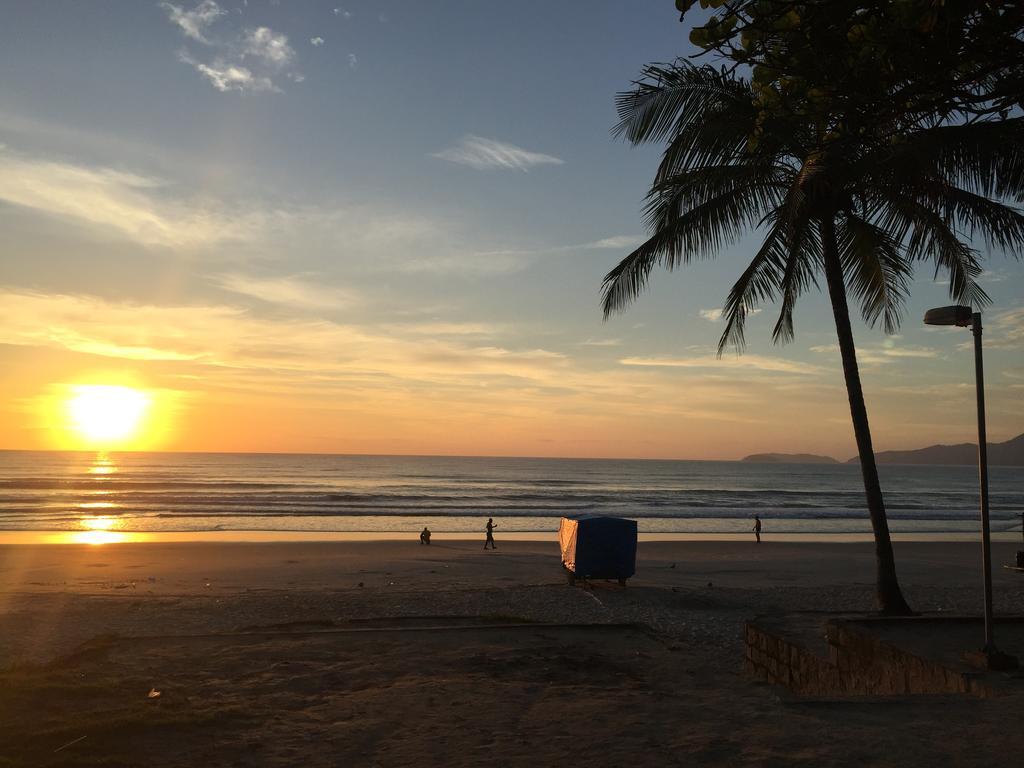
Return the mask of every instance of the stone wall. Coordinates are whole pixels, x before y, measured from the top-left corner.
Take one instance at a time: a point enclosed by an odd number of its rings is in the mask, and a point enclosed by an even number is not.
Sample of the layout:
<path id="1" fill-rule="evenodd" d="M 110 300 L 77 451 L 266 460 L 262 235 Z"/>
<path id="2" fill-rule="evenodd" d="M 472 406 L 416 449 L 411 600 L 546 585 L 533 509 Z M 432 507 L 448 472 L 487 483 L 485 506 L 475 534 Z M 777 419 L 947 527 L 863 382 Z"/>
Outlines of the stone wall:
<path id="1" fill-rule="evenodd" d="M 822 614 L 810 630 L 807 616 L 800 616 L 801 632 L 789 632 L 784 618 L 756 619 L 747 623 L 745 630 L 746 668 L 749 673 L 768 682 L 785 686 L 796 694 L 814 696 L 851 695 L 893 695 L 967 693 L 985 697 L 996 694 L 984 676 L 915 655 L 883 641 L 870 630 L 873 621 L 895 621 L 833 618 Z M 822 634 L 827 644 L 821 646 Z"/>

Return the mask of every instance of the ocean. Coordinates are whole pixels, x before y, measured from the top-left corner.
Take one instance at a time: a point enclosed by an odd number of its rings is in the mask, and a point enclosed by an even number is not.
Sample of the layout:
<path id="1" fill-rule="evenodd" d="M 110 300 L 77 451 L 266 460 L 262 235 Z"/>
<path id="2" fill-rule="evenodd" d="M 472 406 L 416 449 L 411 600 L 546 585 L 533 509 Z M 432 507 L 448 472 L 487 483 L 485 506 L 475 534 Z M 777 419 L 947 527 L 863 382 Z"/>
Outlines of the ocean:
<path id="1" fill-rule="evenodd" d="M 144 532 L 237 531 L 413 533 L 428 524 L 433 532 L 479 534 L 488 515 L 497 519 L 500 532 L 555 532 L 561 515 L 587 512 L 635 518 L 644 533 L 699 534 L 748 533 L 755 513 L 763 519 L 766 533 L 863 534 L 871 532 L 857 465 L 765 464 L 707 461 L 197 453 L 99 453 L 0 451 L 0 531 L 55 531 L 110 530 Z M 969 466 L 881 466 L 880 471 L 893 533 L 972 533 L 978 530 L 977 469 Z M 990 474 L 993 532 L 1019 531 L 1024 510 L 1024 468 L 992 467 Z"/>

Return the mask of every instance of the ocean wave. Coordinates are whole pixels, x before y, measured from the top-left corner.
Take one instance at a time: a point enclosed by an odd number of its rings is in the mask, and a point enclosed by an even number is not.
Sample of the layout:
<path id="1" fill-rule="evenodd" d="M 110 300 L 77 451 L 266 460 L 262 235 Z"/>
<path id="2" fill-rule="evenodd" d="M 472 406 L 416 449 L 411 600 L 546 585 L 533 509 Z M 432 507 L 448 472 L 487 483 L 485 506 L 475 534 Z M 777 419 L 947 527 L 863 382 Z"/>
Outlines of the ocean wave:
<path id="1" fill-rule="evenodd" d="M 142 458 L 114 456 L 110 461 L 114 474 L 90 474 L 90 463 L 84 455 L 0 453 L 0 528 L 77 527 L 85 517 L 112 517 L 131 526 L 136 520 L 165 521 L 168 526 L 205 525 L 204 519 L 227 521 L 225 525 L 242 527 L 244 521 L 292 521 L 299 529 L 320 518 L 324 525 L 360 525 L 359 521 L 374 517 L 383 519 L 504 517 L 531 521 L 584 512 L 628 516 L 670 529 L 698 520 L 741 521 L 754 515 L 805 521 L 809 527 L 868 519 L 858 470 L 843 466 L 805 466 L 780 472 L 776 467 L 720 462 L 646 462 L 390 457 L 330 457 L 150 454 Z M 977 475 L 973 468 L 891 467 L 882 467 L 889 520 L 916 524 L 933 519 L 937 525 L 966 526 L 977 517 Z M 1011 468 L 992 469 L 992 518 L 1008 525 L 1024 511 L 1024 474 Z"/>

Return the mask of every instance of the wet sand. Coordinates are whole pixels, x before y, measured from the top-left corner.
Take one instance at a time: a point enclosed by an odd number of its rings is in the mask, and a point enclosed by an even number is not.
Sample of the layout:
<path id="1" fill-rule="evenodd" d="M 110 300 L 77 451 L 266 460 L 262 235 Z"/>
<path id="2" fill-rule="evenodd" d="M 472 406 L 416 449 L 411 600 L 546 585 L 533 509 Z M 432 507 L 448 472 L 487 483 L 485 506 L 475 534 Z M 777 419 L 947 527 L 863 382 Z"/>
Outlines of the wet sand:
<path id="1" fill-rule="evenodd" d="M 724 765 L 995 764 L 1021 747 L 1017 712 L 1007 701 L 940 697 L 805 702 L 743 676 L 741 636 L 743 621 L 757 614 L 797 610 L 871 610 L 873 559 L 869 544 L 713 542 L 645 542 L 640 545 L 637 574 L 626 589 L 601 581 L 590 590 L 568 587 L 558 564 L 556 543 L 498 540 L 498 552 L 482 552 L 482 541 L 279 543 L 139 543 L 108 545 L 20 545 L 0 547 L 0 765 L 146 765 L 549 765 L 571 761 L 596 766 Z M 901 542 L 895 547 L 904 589 L 916 610 L 976 613 L 980 602 L 979 546 L 971 543 Z M 1024 613 L 1024 575 L 998 568 L 995 577 L 997 611 Z M 1012 562 L 1016 544 L 996 543 L 995 563 Z"/>

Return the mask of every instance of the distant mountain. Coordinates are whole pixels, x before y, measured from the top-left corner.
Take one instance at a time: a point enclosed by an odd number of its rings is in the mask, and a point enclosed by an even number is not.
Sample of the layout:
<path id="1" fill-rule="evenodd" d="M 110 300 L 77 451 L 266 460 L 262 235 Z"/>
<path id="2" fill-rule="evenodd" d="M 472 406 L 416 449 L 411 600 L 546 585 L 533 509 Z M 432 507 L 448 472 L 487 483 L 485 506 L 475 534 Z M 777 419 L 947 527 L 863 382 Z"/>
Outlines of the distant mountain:
<path id="1" fill-rule="evenodd" d="M 747 456 L 742 459 L 743 462 L 758 463 L 782 463 L 805 464 L 839 464 L 837 460 L 831 457 L 811 454 L 762 453 Z"/>
<path id="2" fill-rule="evenodd" d="M 915 450 L 876 452 L 876 462 L 886 464 L 968 465 L 977 463 L 977 445 L 972 442 L 952 445 L 935 445 Z M 988 443 L 988 459 L 990 465 L 1024 466 L 1024 433 L 1010 440 L 1000 443 Z M 853 457 L 846 463 L 859 463 L 859 457 Z"/>

